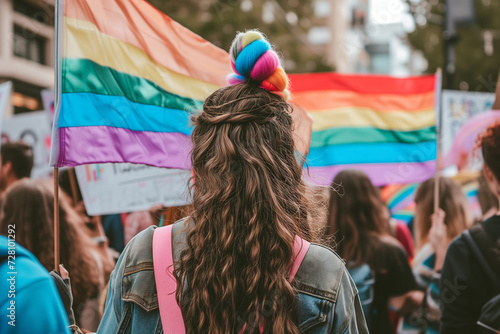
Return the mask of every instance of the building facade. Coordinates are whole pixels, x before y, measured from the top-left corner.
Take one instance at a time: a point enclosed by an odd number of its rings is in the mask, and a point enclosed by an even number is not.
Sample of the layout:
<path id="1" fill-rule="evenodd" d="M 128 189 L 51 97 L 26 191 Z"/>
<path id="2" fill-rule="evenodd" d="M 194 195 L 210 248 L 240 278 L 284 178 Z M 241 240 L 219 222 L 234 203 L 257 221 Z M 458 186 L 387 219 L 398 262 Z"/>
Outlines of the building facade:
<path id="1" fill-rule="evenodd" d="M 340 73 L 366 73 L 399 76 L 417 75 L 422 73 L 426 67 L 425 59 L 418 53 L 411 49 L 406 39 L 407 34 L 404 25 L 396 19 L 404 14 L 405 8 L 401 1 L 395 0 L 378 1 L 374 7 L 375 0 L 314 0 L 315 16 L 325 18 L 319 25 L 310 29 L 309 40 L 324 53 L 328 64 Z"/>
<path id="2" fill-rule="evenodd" d="M 42 110 L 41 90 L 54 87 L 54 0 L 0 0 L 0 82 L 13 81 L 12 103 L 7 108 L 4 117 L 14 114 L 33 111 Z"/>

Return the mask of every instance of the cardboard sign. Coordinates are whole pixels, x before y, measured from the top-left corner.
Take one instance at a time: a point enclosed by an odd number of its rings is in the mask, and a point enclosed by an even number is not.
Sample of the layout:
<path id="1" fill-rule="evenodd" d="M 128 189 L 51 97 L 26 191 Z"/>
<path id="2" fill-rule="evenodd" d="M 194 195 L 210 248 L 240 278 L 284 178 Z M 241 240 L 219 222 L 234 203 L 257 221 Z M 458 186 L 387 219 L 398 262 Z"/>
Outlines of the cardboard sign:
<path id="1" fill-rule="evenodd" d="M 3 120 L 2 131 L 2 143 L 22 140 L 33 148 L 34 162 L 34 166 L 31 175 L 33 179 L 49 179 L 53 173 L 53 169 L 48 165 L 50 148 L 51 133 L 47 119 L 44 111 L 36 111 L 17 115 Z"/>
<path id="2" fill-rule="evenodd" d="M 92 165 L 76 166 L 75 171 L 87 211 L 91 215 L 97 215 L 119 213 L 147 210 L 153 206 L 159 204 L 166 206 L 180 206 L 190 204 L 191 200 L 188 187 L 191 171 L 172 169 L 167 169 L 135 164 L 90 164 Z"/>
<path id="3" fill-rule="evenodd" d="M 54 117 L 54 90 L 44 89 L 41 93 L 42 100 L 45 112 L 47 116 L 48 121 L 50 125 L 50 128 L 52 128 L 52 125 Z"/>

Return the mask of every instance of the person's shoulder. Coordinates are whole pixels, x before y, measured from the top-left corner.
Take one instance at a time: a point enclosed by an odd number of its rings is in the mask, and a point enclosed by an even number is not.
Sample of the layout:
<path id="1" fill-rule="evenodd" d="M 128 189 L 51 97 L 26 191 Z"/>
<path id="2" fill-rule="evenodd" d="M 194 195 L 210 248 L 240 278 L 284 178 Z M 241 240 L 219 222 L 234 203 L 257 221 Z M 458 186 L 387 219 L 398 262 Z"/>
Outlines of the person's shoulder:
<path id="1" fill-rule="evenodd" d="M 464 236 L 464 233 L 462 233 L 453 240 L 450 244 L 447 251 L 446 255 L 446 259 L 457 259 L 463 262 L 465 258 L 472 254 L 470 247 Z M 500 238 L 500 216 L 493 216 L 481 223 L 485 231 L 490 237 L 495 238 L 495 237 Z M 469 232 L 474 229 L 481 225 L 475 225 L 468 230 Z"/>
<path id="2" fill-rule="evenodd" d="M 500 217 L 499 215 L 495 215 L 482 222 L 483 229 L 484 228 L 490 237 L 497 239 L 500 239 Z"/>
<path id="3" fill-rule="evenodd" d="M 495 224 L 500 223 L 500 215 L 497 215 L 495 214 L 483 221 L 483 225 Z"/>
<path id="4" fill-rule="evenodd" d="M 3 272 L 7 273 L 8 276 L 13 277 L 20 278 L 17 280 L 15 280 L 16 287 L 20 289 L 25 286 L 29 286 L 37 282 L 50 281 L 52 280 L 47 270 L 40 264 L 36 258 L 27 256 L 18 256 L 16 253 L 15 268 L 11 266 L 7 260 L 1 263 L 0 262 L 0 267 Z"/>
<path id="5" fill-rule="evenodd" d="M 379 237 L 380 239 L 380 247 L 387 251 L 392 251 L 397 253 L 401 252 L 404 253 L 404 251 L 403 247 L 399 241 L 395 238 L 393 236 L 387 235 L 383 235 Z"/>
<path id="6" fill-rule="evenodd" d="M 48 298 L 54 298 L 56 289 L 52 278 L 49 273 L 31 253 L 17 244 L 16 248 L 15 260 L 10 262 L 6 256 L 0 264 L 0 271 L 6 273 L 5 280 L 0 281 L 0 288 L 5 291 L 4 298 L 0 298 L 0 304 L 6 303 L 8 295 L 12 295 L 18 301 L 22 301 L 17 304 L 27 303 L 35 297 Z M 14 284 L 16 289 L 11 288 Z"/>
<path id="7" fill-rule="evenodd" d="M 458 256 L 460 257 L 464 255 L 469 253 L 469 248 L 462 234 L 461 234 L 456 237 L 452 241 L 449 246 L 446 253 L 446 257 L 454 256 Z"/>
<path id="8" fill-rule="evenodd" d="M 294 279 L 293 284 L 298 290 L 307 294 L 326 299 L 336 302 L 340 286 L 343 281 L 343 277 L 346 271 L 345 262 L 331 249 L 322 245 L 311 243 L 304 259 Z"/>
<path id="9" fill-rule="evenodd" d="M 454 239 L 447 248 L 445 259 L 441 273 L 441 284 L 446 281 L 455 282 L 457 278 L 467 282 L 473 277 L 471 267 L 473 265 L 474 259 L 469 246 L 465 240 L 463 235 L 461 234 Z"/>
<path id="10" fill-rule="evenodd" d="M 327 267 L 324 269 L 336 269 L 345 267 L 345 262 L 334 250 L 327 246 L 315 243 L 311 243 L 308 251 L 304 260 L 323 259 L 328 263 Z"/>
<path id="11" fill-rule="evenodd" d="M 12 272 L 23 278 L 16 282 L 17 287 L 23 285 L 28 285 L 40 280 L 51 280 L 50 276 L 45 268 L 41 264 L 35 256 L 25 248 L 16 243 L 12 240 L 8 239 L 4 236 L 0 236 L 0 256 L 1 260 L 0 267 L 6 273 Z M 29 272 L 29 276 L 25 274 Z"/>
<path id="12" fill-rule="evenodd" d="M 134 271 L 136 266 L 140 266 L 145 263 L 153 263 L 153 250 L 152 246 L 153 242 L 153 236 L 158 226 L 152 225 L 142 231 L 132 238 L 125 248 L 122 255 L 124 258 L 124 266 Z M 187 218 L 183 218 L 172 225 L 174 242 L 178 239 L 178 235 L 182 235 L 186 232 L 184 228 Z M 167 226 L 160 227 L 160 229 L 166 228 Z"/>
<path id="13" fill-rule="evenodd" d="M 153 225 L 145 229 L 132 238 L 126 246 L 122 254 L 123 259 L 124 258 L 126 266 L 132 266 L 139 263 L 147 261 L 152 263 L 152 241 L 154 232 L 157 227 Z"/>

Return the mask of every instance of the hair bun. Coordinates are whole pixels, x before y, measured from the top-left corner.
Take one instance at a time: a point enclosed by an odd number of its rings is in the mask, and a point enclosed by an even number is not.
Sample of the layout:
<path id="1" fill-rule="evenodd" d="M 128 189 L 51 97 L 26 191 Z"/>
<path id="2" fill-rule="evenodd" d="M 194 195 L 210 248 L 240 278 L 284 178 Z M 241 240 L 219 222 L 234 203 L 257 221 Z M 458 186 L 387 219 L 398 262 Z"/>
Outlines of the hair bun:
<path id="1" fill-rule="evenodd" d="M 281 66 L 279 57 L 265 37 L 259 31 L 251 30 L 244 33 L 238 33 L 232 43 L 230 50 L 231 65 L 235 73 L 228 76 L 227 82 L 231 85 L 241 83 L 246 81 L 246 79 L 251 79 L 260 83 L 260 87 L 275 93 L 281 93 L 287 101 L 289 96 L 288 85 L 288 78 L 285 72 Z"/>

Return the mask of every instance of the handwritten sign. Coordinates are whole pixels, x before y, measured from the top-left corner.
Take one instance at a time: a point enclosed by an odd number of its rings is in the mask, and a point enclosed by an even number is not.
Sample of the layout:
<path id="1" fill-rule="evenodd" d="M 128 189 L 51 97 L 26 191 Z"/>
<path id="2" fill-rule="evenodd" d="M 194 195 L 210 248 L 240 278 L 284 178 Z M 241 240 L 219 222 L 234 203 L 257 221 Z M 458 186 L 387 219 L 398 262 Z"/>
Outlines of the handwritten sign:
<path id="1" fill-rule="evenodd" d="M 167 169 L 135 164 L 90 164 L 92 165 L 76 166 L 75 171 L 87 211 L 91 215 L 99 215 L 147 210 L 158 203 L 167 206 L 180 206 L 190 204 L 191 200 L 188 187 L 191 175 L 191 171 L 172 169 Z"/>
<path id="2" fill-rule="evenodd" d="M 52 125 L 54 117 L 54 90 L 45 89 L 41 91 L 41 95 L 44 108 L 45 112 L 46 112 L 47 118 L 51 128 L 52 128 Z"/>

